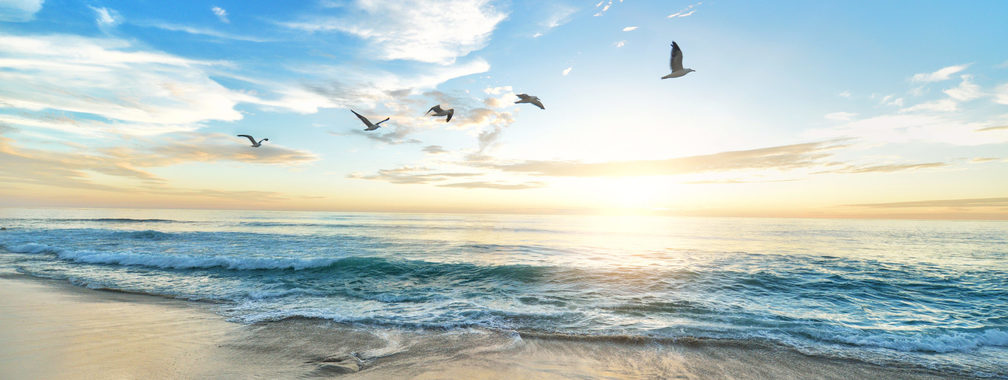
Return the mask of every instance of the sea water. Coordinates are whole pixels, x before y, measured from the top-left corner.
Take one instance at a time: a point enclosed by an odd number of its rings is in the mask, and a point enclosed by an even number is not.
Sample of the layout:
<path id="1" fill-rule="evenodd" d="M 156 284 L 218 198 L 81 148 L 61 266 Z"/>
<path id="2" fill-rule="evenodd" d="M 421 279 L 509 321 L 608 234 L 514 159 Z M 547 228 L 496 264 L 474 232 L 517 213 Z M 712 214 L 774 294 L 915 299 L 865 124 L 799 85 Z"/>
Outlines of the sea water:
<path id="1" fill-rule="evenodd" d="M 242 323 L 268 322 L 297 317 L 324 319 L 373 329 L 459 330 L 477 328 L 540 336 L 651 340 L 662 345 L 680 341 L 759 342 L 786 347 L 806 354 L 890 365 L 922 366 L 947 373 L 1000 377 L 1008 376 L 1008 221 L 860 220 L 360 213 L 85 209 L 0 209 L 0 271 L 63 280 L 82 286 L 213 302 L 224 317 Z"/>

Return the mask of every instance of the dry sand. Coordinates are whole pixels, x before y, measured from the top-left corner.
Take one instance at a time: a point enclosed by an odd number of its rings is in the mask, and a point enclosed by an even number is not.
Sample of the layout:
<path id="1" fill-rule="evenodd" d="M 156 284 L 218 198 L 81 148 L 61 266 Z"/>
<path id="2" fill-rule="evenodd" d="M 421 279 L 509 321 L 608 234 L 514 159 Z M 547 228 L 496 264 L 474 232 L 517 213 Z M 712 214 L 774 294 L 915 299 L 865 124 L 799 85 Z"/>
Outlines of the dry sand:
<path id="1" fill-rule="evenodd" d="M 336 377 L 384 379 L 391 378 L 453 379 L 493 378 L 508 379 L 580 378 L 785 379 L 847 379 L 876 378 L 922 379 L 949 378 L 921 369 L 889 368 L 857 362 L 816 358 L 775 347 L 742 347 L 711 344 L 668 344 L 626 343 L 536 338 L 486 330 L 430 331 L 387 329 L 377 331 L 314 320 L 291 320 L 246 326 L 225 321 L 212 311 L 219 306 L 150 296 L 84 289 L 56 281 L 40 280 L 18 275 L 0 275 L 0 379 L 89 379 L 324 378 Z"/>

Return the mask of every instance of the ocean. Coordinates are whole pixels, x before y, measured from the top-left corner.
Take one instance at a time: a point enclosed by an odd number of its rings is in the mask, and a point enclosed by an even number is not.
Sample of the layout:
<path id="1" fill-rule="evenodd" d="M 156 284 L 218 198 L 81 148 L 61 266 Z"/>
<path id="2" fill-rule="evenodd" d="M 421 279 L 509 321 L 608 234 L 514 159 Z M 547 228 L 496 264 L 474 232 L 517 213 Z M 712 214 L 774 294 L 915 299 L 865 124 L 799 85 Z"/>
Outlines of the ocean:
<path id="1" fill-rule="evenodd" d="M 84 287 L 148 294 L 207 303 L 225 319 L 246 324 L 265 324 L 297 318 L 331 321 L 372 331 L 494 331 L 509 335 L 675 345 L 682 342 L 785 347 L 805 355 L 895 366 L 925 367 L 940 373 L 986 377 L 1008 377 L 1008 221 L 868 220 L 434 214 L 99 209 L 0 209 L 0 272 L 66 281 Z"/>

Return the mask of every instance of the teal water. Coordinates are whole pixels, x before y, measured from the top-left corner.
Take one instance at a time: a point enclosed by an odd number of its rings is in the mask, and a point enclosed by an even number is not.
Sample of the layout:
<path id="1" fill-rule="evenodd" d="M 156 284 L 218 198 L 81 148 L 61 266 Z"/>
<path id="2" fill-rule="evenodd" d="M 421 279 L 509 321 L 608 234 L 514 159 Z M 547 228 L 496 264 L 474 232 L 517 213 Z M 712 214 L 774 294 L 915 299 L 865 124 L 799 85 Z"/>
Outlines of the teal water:
<path id="1" fill-rule="evenodd" d="M 922 366 L 950 373 L 997 377 L 1008 377 L 1008 222 L 557 216 L 134 210 L 40 210 L 2 209 L 0 219 L 0 271 L 66 280 L 77 285 L 217 302 L 219 313 L 232 320 L 248 323 L 303 317 L 331 320 L 374 328 L 461 329 L 476 327 L 533 334 L 673 342 L 685 338 L 725 342 L 757 340 L 786 346 L 804 353 L 887 364 Z"/>

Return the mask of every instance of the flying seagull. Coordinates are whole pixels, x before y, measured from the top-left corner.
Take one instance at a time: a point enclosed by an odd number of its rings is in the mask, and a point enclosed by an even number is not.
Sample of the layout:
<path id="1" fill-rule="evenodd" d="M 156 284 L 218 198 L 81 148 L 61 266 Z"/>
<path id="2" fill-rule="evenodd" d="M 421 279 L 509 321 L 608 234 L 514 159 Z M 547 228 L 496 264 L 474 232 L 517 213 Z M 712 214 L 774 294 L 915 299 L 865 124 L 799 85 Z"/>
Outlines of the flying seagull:
<path id="1" fill-rule="evenodd" d="M 252 144 L 251 146 L 254 147 L 260 147 L 262 142 L 265 141 L 269 141 L 268 137 L 258 141 L 257 141 L 251 136 L 249 135 L 241 134 L 236 136 L 241 137 L 245 137 L 249 139 Z"/>
<path id="2" fill-rule="evenodd" d="M 544 110 L 545 109 L 538 97 L 525 94 L 516 94 L 521 99 L 514 102 L 515 104 L 522 103 L 529 103 L 534 105 Z"/>
<path id="3" fill-rule="evenodd" d="M 382 123 L 389 120 L 391 118 L 387 118 L 377 123 L 371 123 L 368 119 L 352 110 L 351 111 L 368 127 L 363 130 L 368 131 L 370 131 L 375 130 L 379 128 L 381 123 Z"/>
<path id="4" fill-rule="evenodd" d="M 671 73 L 662 77 L 661 79 L 675 78 L 684 76 L 690 72 L 694 72 L 695 70 L 688 68 L 684 69 L 682 64 L 683 54 L 677 43 L 673 41 L 670 60 L 670 65 Z"/>
<path id="5" fill-rule="evenodd" d="M 432 107 L 428 110 L 425 114 L 433 112 L 432 116 L 438 117 L 443 116 L 447 116 L 446 123 L 450 121 L 454 113 L 454 109 L 449 109 L 445 110 L 441 108 L 440 104 Z"/>

